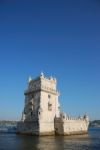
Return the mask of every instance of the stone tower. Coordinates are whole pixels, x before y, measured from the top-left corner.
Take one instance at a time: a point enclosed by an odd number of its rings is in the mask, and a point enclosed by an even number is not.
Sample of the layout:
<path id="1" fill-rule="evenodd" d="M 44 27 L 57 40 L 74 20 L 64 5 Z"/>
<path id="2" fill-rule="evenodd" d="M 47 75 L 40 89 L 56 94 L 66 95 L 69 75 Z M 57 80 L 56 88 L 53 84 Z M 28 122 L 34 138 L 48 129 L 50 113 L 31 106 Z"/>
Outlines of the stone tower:
<path id="1" fill-rule="evenodd" d="M 28 87 L 26 91 L 24 92 L 25 98 L 25 103 L 24 110 L 22 114 L 22 117 L 21 122 L 18 123 L 18 130 L 16 130 L 20 133 L 25 133 L 41 135 L 46 135 L 54 134 L 55 132 L 54 125 L 54 121 L 55 117 L 60 117 L 60 106 L 58 100 L 59 94 L 56 88 L 57 83 L 56 79 L 51 77 L 47 78 L 45 77 L 43 73 L 41 73 L 41 75 L 35 79 L 31 79 L 31 76 L 29 79 L 28 83 Z"/>
<path id="2" fill-rule="evenodd" d="M 24 92 L 25 98 L 25 103 L 24 110 L 22 114 L 22 118 L 20 122 L 18 122 L 17 129 L 17 133 L 25 134 L 40 135 L 55 135 L 53 134 L 60 135 L 65 135 L 82 134 L 86 134 L 88 131 L 89 123 L 89 119 L 87 115 L 85 115 L 82 117 L 74 118 L 70 117 L 63 112 L 60 112 L 60 105 L 58 101 L 59 94 L 56 87 L 57 83 L 56 79 L 51 77 L 47 78 L 47 76 L 46 78 L 42 72 L 41 75 L 35 79 L 32 79 L 30 76 L 28 83 L 28 87 L 26 91 Z"/>

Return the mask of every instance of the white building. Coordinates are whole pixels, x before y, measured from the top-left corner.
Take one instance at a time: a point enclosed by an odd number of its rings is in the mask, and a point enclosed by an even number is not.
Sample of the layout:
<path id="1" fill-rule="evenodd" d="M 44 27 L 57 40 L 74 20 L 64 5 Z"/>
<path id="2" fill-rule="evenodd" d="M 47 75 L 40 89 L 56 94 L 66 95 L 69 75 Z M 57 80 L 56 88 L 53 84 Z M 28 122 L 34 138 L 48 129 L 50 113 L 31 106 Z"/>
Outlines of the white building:
<path id="1" fill-rule="evenodd" d="M 17 127 L 17 133 L 27 134 L 40 135 L 50 135 L 59 134 L 63 135 L 80 134 L 86 133 L 88 129 L 89 121 L 88 117 L 86 115 L 83 117 L 77 118 L 73 118 L 73 119 L 69 117 L 65 114 L 60 111 L 60 106 L 58 98 L 59 98 L 59 92 L 58 92 L 56 87 L 57 83 L 56 79 L 51 77 L 47 78 L 45 77 L 43 73 L 41 73 L 41 75 L 35 79 L 31 79 L 31 76 L 29 79 L 28 83 L 28 87 L 26 91 L 24 92 L 25 96 L 25 103 L 24 110 L 22 114 L 22 118 Z"/>

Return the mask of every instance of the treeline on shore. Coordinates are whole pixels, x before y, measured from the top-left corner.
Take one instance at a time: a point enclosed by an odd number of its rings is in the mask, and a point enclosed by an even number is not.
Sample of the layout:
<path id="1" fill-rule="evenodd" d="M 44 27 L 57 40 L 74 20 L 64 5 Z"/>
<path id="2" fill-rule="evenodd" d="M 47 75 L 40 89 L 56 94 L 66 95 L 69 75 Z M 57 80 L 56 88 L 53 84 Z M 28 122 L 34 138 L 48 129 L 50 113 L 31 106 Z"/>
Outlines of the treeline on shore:
<path id="1" fill-rule="evenodd" d="M 17 125 L 17 122 L 19 121 L 14 121 L 4 120 L 0 120 L 0 125 L 5 125 L 3 126 L 10 125 Z M 100 120 L 95 120 L 90 122 L 90 126 L 100 126 Z"/>
<path id="2" fill-rule="evenodd" d="M 100 126 L 100 120 L 95 120 L 90 122 L 90 126 L 97 127 L 95 126 Z"/>
<path id="3" fill-rule="evenodd" d="M 0 120 L 0 125 L 17 125 L 17 122 L 19 121 L 14 121 L 4 120 Z"/>

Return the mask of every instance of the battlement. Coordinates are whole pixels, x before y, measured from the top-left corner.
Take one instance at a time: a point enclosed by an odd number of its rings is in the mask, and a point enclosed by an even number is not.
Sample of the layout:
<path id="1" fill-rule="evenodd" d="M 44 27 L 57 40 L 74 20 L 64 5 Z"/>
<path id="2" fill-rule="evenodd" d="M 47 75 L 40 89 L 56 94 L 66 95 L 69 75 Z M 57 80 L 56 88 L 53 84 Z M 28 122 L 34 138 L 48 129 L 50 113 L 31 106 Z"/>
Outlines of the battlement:
<path id="1" fill-rule="evenodd" d="M 59 93 L 56 88 L 57 83 L 56 78 L 50 77 L 47 78 L 47 76 L 46 78 L 42 72 L 41 75 L 35 79 L 32 79 L 30 76 L 28 82 L 28 86 L 27 91 L 26 89 L 24 93 L 25 95 L 34 91 L 34 92 L 40 90 L 41 90 L 55 94 L 59 95 Z"/>
<path id="2" fill-rule="evenodd" d="M 88 122 L 87 118 L 84 118 L 84 116 L 82 117 L 75 117 L 63 116 L 58 117 L 60 118 L 55 118 L 56 122 L 64 122 L 71 121 L 69 122 L 80 121 L 78 122 L 83 121 L 87 121 Z"/>
<path id="3" fill-rule="evenodd" d="M 88 121 L 89 119 L 88 116 L 86 114 L 82 116 L 79 116 L 79 117 L 70 117 L 70 116 L 66 115 L 66 113 L 62 113 L 60 114 L 60 118 L 58 118 L 58 120 L 62 120 L 62 121 L 70 120 L 70 121 L 74 121 L 74 120 L 80 121 L 81 120 L 82 121 L 82 120 L 85 120 Z M 57 118 L 56 119 L 57 119 Z"/>
<path id="4" fill-rule="evenodd" d="M 28 81 L 29 85 L 31 82 L 35 82 L 42 79 L 43 80 L 45 80 L 52 83 L 52 82 L 56 84 L 57 81 L 56 78 L 51 77 L 53 76 L 47 77 L 42 73 L 41 72 L 40 76 L 36 77 L 38 78 L 32 79 L 32 77 L 29 77 Z"/>

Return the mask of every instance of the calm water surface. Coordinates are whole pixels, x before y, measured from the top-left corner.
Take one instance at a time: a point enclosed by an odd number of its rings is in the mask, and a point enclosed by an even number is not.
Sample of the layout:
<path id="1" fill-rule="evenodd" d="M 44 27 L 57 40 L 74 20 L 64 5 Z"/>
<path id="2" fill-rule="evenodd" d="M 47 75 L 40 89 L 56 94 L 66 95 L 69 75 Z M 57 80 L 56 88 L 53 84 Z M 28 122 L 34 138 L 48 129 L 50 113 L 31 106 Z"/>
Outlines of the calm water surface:
<path id="1" fill-rule="evenodd" d="M 100 128 L 91 128 L 90 130 L 89 128 L 89 133 L 88 135 L 74 136 L 56 136 L 57 137 L 52 136 L 38 137 L 33 136 L 17 135 L 13 133 L 14 134 L 6 133 L 0 133 L 0 150 L 100 150 Z"/>

